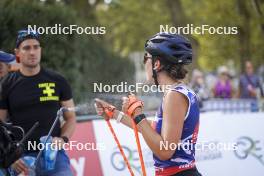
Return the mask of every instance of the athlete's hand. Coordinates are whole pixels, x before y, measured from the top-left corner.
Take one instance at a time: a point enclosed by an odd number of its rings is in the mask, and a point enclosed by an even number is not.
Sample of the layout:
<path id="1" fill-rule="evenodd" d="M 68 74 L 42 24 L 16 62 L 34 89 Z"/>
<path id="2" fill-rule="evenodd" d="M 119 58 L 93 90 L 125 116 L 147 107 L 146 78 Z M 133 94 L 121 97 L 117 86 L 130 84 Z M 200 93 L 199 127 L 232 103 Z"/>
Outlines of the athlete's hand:
<path id="1" fill-rule="evenodd" d="M 122 112 L 126 114 L 128 110 L 129 104 L 129 98 L 127 97 L 122 97 Z"/>
<path id="2" fill-rule="evenodd" d="M 28 175 L 28 168 L 22 159 L 17 160 L 15 163 L 14 162 L 11 166 L 12 170 L 13 169 L 18 173 L 25 173 L 23 174 Z"/>
<path id="3" fill-rule="evenodd" d="M 132 99 L 137 100 L 139 99 L 135 96 L 137 95 L 131 94 L 127 97 L 123 97 L 122 100 L 123 101 L 122 104 L 122 111 L 126 114 L 127 114 L 129 106 L 131 105 L 131 102 L 130 102 Z M 142 105 L 141 107 L 137 107 L 134 112 L 132 116 L 132 118 L 136 117 L 137 115 L 142 114 L 143 110 L 143 109 Z"/>
<path id="4" fill-rule="evenodd" d="M 134 118 L 139 115 L 142 114 L 143 114 L 143 108 L 141 107 L 137 107 L 139 108 L 136 108 L 133 114 L 133 118 Z"/>
<path id="5" fill-rule="evenodd" d="M 105 108 L 112 106 L 109 102 L 108 104 L 107 102 L 97 98 L 95 100 L 95 104 L 94 104 L 96 111 L 98 115 L 104 117 L 105 120 L 109 120 L 110 119 L 106 114 L 104 111 L 104 107 Z"/>

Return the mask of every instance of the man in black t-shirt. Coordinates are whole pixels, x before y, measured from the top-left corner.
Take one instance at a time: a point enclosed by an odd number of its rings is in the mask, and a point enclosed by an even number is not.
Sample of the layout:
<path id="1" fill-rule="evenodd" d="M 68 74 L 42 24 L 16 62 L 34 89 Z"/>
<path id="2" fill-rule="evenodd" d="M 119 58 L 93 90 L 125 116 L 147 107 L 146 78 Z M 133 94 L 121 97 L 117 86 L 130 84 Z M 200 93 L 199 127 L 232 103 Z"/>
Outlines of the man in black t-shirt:
<path id="1" fill-rule="evenodd" d="M 64 77 L 54 72 L 40 66 L 41 54 L 41 49 L 38 34 L 33 32 L 28 33 L 28 30 L 21 30 L 18 34 L 15 51 L 16 56 L 21 64 L 21 68 L 18 71 L 11 73 L 2 80 L 2 90 L 0 96 L 0 119 L 5 120 L 8 113 L 10 121 L 15 125 L 20 126 L 27 132 L 38 120 L 39 126 L 30 137 L 25 145 L 27 149 L 25 155 L 36 156 L 38 152 L 29 147 L 28 142 L 34 142 L 38 143 L 41 136 L 46 136 L 56 117 L 57 111 L 62 107 L 73 107 L 74 105 L 71 89 Z M 62 147 L 64 143 L 67 143 L 74 131 L 76 124 L 75 112 L 65 112 L 64 117 L 65 123 L 61 126 L 60 122 L 57 123 L 52 134 L 52 141 L 57 143 L 58 147 Z M 38 172 L 37 175 L 61 175 L 68 176 L 73 174 L 71 173 L 69 159 L 64 150 L 60 150 L 58 153 L 54 170 L 47 172 L 38 168 L 37 167 Z M 18 159 L 11 167 L 16 173 L 23 173 L 27 175 L 28 169 L 22 159 Z"/>

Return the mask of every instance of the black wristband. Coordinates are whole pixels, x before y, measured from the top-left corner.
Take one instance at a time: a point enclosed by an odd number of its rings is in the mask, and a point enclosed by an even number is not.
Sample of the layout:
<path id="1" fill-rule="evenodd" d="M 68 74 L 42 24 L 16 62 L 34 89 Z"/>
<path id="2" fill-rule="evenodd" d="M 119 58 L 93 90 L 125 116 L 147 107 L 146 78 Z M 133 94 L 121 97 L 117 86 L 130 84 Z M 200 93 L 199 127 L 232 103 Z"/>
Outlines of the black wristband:
<path id="1" fill-rule="evenodd" d="M 65 143 L 68 143 L 69 142 L 69 138 L 65 136 L 61 136 L 61 137 Z"/>
<path id="2" fill-rule="evenodd" d="M 143 114 L 139 114 L 141 115 L 137 115 L 134 119 L 134 123 L 135 121 L 136 125 L 140 123 L 142 120 L 146 118 L 147 117 Z"/>

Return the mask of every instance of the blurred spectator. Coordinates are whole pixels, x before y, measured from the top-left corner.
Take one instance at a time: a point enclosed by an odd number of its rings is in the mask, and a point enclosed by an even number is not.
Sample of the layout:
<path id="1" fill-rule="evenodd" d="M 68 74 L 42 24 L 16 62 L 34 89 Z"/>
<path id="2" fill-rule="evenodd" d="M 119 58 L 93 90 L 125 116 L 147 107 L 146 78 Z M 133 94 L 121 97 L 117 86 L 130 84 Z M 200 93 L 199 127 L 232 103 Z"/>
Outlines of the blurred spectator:
<path id="1" fill-rule="evenodd" d="M 233 87 L 231 83 L 230 76 L 228 70 L 229 69 L 225 66 L 220 66 L 218 70 L 218 78 L 213 88 L 213 93 L 215 98 L 232 98 Z"/>
<path id="2" fill-rule="evenodd" d="M 262 84 L 262 91 L 264 88 L 264 64 L 260 66 L 258 72 L 259 77 L 260 75 L 260 81 Z"/>
<path id="3" fill-rule="evenodd" d="M 210 93 L 207 88 L 204 80 L 204 76 L 202 72 L 197 69 L 195 69 L 194 71 L 193 69 L 192 75 L 192 79 L 190 83 L 190 86 L 194 91 L 198 97 L 199 98 L 200 106 L 201 108 L 202 106 L 202 101 L 207 100 L 209 97 L 209 93 Z"/>
<path id="4" fill-rule="evenodd" d="M 14 69 L 12 65 L 11 64 L 15 63 L 15 56 L 11 54 L 6 53 L 2 51 L 0 51 L 0 79 L 1 79 L 12 69 Z"/>
<path id="5" fill-rule="evenodd" d="M 263 90 L 260 81 L 260 77 L 255 74 L 254 73 L 254 69 L 252 64 L 251 61 L 246 61 L 245 64 L 245 74 L 241 75 L 239 85 L 239 91 L 238 95 L 240 98 L 255 99 L 259 96 L 264 96 Z"/>
<path id="6" fill-rule="evenodd" d="M 204 73 L 205 83 L 208 89 L 209 90 L 213 90 L 215 84 L 217 80 L 217 76 L 214 72 L 215 71 L 210 72 L 207 72 L 205 75 Z M 210 93 L 207 93 L 211 95 L 208 97 L 213 97 L 213 93 L 214 92 L 210 91 Z"/>

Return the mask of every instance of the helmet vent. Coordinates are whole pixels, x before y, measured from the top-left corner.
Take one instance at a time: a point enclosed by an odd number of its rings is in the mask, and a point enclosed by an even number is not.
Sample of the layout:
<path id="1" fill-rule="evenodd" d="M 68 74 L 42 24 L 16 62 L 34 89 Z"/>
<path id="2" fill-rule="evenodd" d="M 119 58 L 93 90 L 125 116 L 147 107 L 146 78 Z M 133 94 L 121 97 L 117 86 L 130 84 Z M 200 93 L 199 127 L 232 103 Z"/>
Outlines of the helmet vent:
<path id="1" fill-rule="evenodd" d="M 169 47 L 174 50 L 180 50 L 182 48 L 176 45 L 170 45 Z"/>

